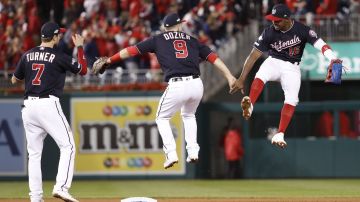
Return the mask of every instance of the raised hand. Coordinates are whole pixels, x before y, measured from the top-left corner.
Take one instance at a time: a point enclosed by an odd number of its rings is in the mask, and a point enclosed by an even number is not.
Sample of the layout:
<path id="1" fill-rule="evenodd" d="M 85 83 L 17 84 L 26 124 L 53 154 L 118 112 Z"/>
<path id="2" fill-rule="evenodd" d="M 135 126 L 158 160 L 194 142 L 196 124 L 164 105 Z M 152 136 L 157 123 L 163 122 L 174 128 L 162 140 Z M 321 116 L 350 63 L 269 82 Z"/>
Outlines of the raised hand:
<path id="1" fill-rule="evenodd" d="M 72 36 L 72 38 L 73 42 L 76 47 L 83 46 L 84 42 L 84 38 L 78 34 L 76 34 Z"/>

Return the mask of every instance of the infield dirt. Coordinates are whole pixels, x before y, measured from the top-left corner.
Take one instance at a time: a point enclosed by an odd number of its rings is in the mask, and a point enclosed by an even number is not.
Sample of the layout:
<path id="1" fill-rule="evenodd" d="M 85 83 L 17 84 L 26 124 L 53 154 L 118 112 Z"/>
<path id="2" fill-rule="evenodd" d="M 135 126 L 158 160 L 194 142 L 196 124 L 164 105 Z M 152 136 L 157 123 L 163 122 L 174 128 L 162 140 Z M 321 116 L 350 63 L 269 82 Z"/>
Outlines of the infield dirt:
<path id="1" fill-rule="evenodd" d="M 190 198 L 184 199 L 176 198 L 158 199 L 157 198 L 158 202 L 360 202 L 360 198 L 354 198 L 348 197 L 350 198 L 253 198 L 225 199 L 219 198 L 215 199 L 197 198 Z M 120 202 L 120 199 L 78 199 L 82 202 Z M 26 199 L 0 199 L 0 202 L 27 202 L 30 200 Z M 45 202 L 61 202 L 61 200 L 55 199 L 45 199 Z"/>

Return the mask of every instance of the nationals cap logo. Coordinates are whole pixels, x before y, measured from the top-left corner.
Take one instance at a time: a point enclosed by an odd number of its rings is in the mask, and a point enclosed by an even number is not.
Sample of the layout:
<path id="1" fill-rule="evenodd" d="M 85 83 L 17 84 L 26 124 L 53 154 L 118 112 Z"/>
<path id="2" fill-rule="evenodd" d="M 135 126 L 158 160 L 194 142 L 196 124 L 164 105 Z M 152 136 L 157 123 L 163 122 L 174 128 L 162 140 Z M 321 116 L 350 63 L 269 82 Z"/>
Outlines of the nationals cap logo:
<path id="1" fill-rule="evenodd" d="M 276 14 L 276 9 L 272 9 L 272 15 Z"/>

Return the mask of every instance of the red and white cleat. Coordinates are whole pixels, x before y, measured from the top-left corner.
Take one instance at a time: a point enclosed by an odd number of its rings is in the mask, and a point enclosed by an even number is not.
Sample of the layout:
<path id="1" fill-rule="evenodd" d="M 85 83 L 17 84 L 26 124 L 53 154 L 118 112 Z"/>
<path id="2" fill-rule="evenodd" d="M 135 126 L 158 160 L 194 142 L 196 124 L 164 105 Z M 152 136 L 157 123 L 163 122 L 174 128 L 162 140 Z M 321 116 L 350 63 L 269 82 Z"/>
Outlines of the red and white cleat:
<path id="1" fill-rule="evenodd" d="M 251 102 L 250 97 L 247 96 L 243 97 L 243 98 L 241 102 L 241 106 L 243 111 L 243 117 L 247 120 L 251 117 L 253 109 L 253 106 Z"/>

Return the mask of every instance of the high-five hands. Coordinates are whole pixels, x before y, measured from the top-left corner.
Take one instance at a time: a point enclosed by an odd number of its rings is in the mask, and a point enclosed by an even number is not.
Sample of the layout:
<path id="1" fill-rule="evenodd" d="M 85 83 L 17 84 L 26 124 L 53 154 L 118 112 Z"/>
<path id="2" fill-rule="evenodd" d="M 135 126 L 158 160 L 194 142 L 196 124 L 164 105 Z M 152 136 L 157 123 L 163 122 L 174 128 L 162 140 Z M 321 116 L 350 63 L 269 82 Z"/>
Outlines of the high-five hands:
<path id="1" fill-rule="evenodd" d="M 238 79 L 231 85 L 230 90 L 230 94 L 233 94 L 239 90 L 240 90 L 241 93 L 244 94 L 245 81 L 239 78 L 240 79 Z"/>
<path id="2" fill-rule="evenodd" d="M 236 79 L 236 78 L 232 76 L 232 77 L 228 79 L 229 89 L 230 87 L 229 93 L 232 94 L 234 94 L 232 92 L 234 91 L 233 86 L 235 85 Z"/>

